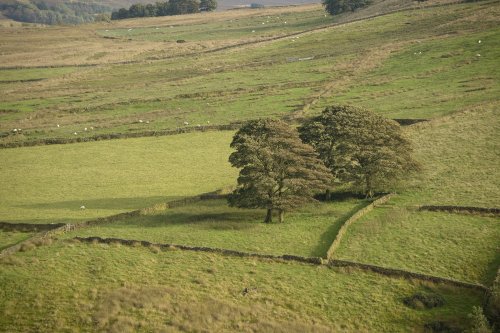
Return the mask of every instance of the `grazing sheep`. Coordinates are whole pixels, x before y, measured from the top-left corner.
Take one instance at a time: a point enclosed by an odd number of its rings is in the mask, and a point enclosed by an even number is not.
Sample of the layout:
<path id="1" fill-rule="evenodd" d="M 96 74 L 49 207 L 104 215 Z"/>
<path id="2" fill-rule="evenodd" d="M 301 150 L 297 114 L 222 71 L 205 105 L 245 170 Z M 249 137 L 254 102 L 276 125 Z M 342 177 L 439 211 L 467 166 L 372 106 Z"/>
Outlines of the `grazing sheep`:
<path id="1" fill-rule="evenodd" d="M 84 209 L 85 209 L 87 208 L 83 205 L 79 208 L 83 210 Z"/>
<path id="2" fill-rule="evenodd" d="M 184 125 L 188 125 L 190 124 L 186 121 L 185 120 Z"/>
<path id="3" fill-rule="evenodd" d="M 87 131 L 87 128 L 85 126 L 84 131 Z"/>
<path id="4" fill-rule="evenodd" d="M 143 123 L 143 120 L 141 119 L 140 118 L 139 123 Z"/>
<path id="5" fill-rule="evenodd" d="M 479 45 L 482 41 L 480 40 L 478 40 Z"/>
<path id="6" fill-rule="evenodd" d="M 61 125 L 57 124 L 57 128 L 61 127 L 59 126 Z"/>
<path id="7" fill-rule="evenodd" d="M 79 133 L 75 132 L 72 134 L 76 135 Z"/>
<path id="8" fill-rule="evenodd" d="M 14 130 L 13 128 L 13 132 L 17 132 L 17 131 L 16 127 Z"/>

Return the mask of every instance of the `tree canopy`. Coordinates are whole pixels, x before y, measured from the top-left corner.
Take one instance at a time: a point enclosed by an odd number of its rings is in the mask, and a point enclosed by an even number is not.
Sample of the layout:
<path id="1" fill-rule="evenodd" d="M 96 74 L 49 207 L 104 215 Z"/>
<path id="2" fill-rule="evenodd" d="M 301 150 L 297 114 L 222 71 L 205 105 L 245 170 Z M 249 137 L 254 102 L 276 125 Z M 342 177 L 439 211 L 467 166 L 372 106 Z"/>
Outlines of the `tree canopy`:
<path id="1" fill-rule="evenodd" d="M 396 181 L 410 172 L 418 170 L 418 165 L 411 155 L 412 150 L 410 142 L 405 138 L 398 123 L 380 116 L 367 110 L 350 106 L 332 106 L 326 108 L 322 114 L 309 120 L 299 128 L 300 136 L 303 141 L 313 146 L 336 180 L 345 183 L 349 183 L 362 190 L 368 197 L 372 196 L 375 190 L 390 190 Z"/>
<path id="2" fill-rule="evenodd" d="M 279 214 L 279 221 L 283 222 L 285 211 L 293 209 L 313 199 L 313 193 L 325 190 L 331 179 L 329 171 L 318 158 L 316 153 L 312 147 L 301 142 L 296 130 L 281 120 L 260 119 L 247 122 L 235 135 L 231 144 L 235 151 L 230 155 L 229 160 L 233 167 L 241 168 L 238 180 L 238 186 L 229 198 L 229 205 L 245 208 L 267 208 L 266 223 L 272 222 L 272 211 L 277 210 Z"/>
<path id="3" fill-rule="evenodd" d="M 323 0 L 323 4 L 327 12 L 331 15 L 335 15 L 350 11 L 354 11 L 359 8 L 369 5 L 372 2 L 369 0 Z"/>
<path id="4" fill-rule="evenodd" d="M 142 17 L 162 16 L 179 15 L 199 12 L 200 10 L 207 11 L 212 11 L 216 9 L 217 5 L 216 0 L 171 0 L 163 2 L 157 2 L 154 4 L 134 4 L 127 10 L 126 8 L 122 8 L 117 11 L 113 12 L 111 17 L 113 20 L 129 18 Z"/>

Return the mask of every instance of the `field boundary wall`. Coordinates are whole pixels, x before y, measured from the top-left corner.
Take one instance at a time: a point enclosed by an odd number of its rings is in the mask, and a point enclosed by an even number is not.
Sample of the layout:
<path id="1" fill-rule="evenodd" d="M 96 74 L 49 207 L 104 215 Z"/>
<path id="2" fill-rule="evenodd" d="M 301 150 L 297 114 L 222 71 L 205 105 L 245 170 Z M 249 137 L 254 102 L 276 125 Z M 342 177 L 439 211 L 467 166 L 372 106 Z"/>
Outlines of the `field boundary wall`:
<path id="1" fill-rule="evenodd" d="M 16 223 L 0 222 L 0 230 L 24 230 L 21 228 L 25 227 L 27 231 L 40 231 L 32 237 L 28 239 L 11 246 L 0 251 L 0 257 L 9 255 L 19 251 L 25 245 L 34 241 L 41 240 L 66 233 L 75 230 L 97 225 L 108 223 L 129 217 L 138 216 L 151 213 L 160 210 L 183 206 L 203 200 L 226 198 L 228 195 L 220 194 L 221 190 L 214 191 L 194 196 L 157 204 L 152 206 L 140 209 L 95 219 L 73 224 L 69 223 L 65 224 L 44 224 L 46 225 L 32 224 Z"/>
<path id="2" fill-rule="evenodd" d="M 468 214 L 487 215 L 500 216 L 500 208 L 487 208 L 483 207 L 463 206 L 451 206 L 447 205 L 443 206 L 435 205 L 424 205 L 419 207 L 419 210 L 422 210 L 440 212 L 461 213 Z"/>
<path id="3" fill-rule="evenodd" d="M 375 208 L 375 206 L 383 204 L 387 202 L 391 198 L 393 194 L 386 194 L 375 200 L 366 206 L 362 208 L 356 212 L 344 222 L 327 252 L 326 257 L 327 259 L 331 259 L 334 253 L 339 246 L 342 239 L 346 233 L 348 228 L 355 222 Z"/>
<path id="4" fill-rule="evenodd" d="M 182 245 L 163 243 L 154 243 L 147 241 L 134 240 L 115 238 L 87 237 L 74 237 L 73 240 L 86 243 L 115 244 L 130 246 L 157 247 L 166 250 L 181 250 L 199 252 L 215 253 L 227 256 L 246 258 L 251 258 L 289 262 L 295 262 L 316 265 L 325 265 L 330 268 L 341 267 L 352 267 L 364 271 L 368 271 L 390 277 L 397 277 L 412 280 L 416 280 L 450 285 L 456 287 L 466 288 L 475 290 L 489 294 L 490 290 L 484 285 L 465 282 L 457 280 L 418 273 L 397 269 L 388 268 L 374 265 L 342 260 L 325 260 L 319 257 L 308 257 L 293 255 L 277 255 L 253 253 L 218 248 Z"/>

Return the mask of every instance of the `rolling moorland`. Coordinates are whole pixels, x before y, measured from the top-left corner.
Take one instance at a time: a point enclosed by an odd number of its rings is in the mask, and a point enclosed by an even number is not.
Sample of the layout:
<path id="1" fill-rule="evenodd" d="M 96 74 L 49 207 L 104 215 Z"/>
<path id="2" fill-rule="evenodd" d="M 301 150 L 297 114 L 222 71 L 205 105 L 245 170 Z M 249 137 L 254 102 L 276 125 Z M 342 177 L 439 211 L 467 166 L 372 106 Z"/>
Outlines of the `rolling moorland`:
<path id="1" fill-rule="evenodd" d="M 421 210 L 423 205 L 499 208 L 500 123 L 498 116 L 500 88 L 500 5 L 497 1 L 457 2 L 430 0 L 424 3 L 386 0 L 350 14 L 326 16 L 320 4 L 128 20 L 71 27 L 29 27 L 1 25 L 0 30 L 0 287 L 0 331 L 169 332 L 231 331 L 256 332 L 459 332 L 469 328 L 472 306 L 488 307 L 492 291 L 499 290 L 500 221 L 496 213 Z M 235 186 L 238 173 L 228 162 L 231 139 L 240 122 L 261 117 L 283 118 L 295 126 L 334 103 L 362 106 L 388 118 L 425 120 L 403 128 L 414 147 L 414 154 L 423 171 L 407 180 L 386 202 L 373 206 L 370 200 L 336 191 L 331 201 L 311 203 L 289 214 L 285 223 L 262 224 L 264 211 L 230 208 L 222 196 Z M 441 307 L 407 306 L 404 299 L 420 293 L 443 299 Z M 69 224 L 47 235 L 40 229 L 52 223 Z M 351 217 L 364 208 L 367 213 L 354 221 Z M 195 197 L 216 190 L 218 195 Z"/>

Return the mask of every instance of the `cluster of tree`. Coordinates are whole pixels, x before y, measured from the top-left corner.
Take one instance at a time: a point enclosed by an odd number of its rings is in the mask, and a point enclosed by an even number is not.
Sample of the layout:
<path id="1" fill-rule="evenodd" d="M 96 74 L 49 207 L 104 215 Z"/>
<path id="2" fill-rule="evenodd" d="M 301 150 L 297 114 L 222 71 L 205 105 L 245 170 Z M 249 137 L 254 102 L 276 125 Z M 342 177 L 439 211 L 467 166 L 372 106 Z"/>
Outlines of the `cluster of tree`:
<path id="1" fill-rule="evenodd" d="M 327 12 L 331 15 L 335 15 L 340 14 L 345 12 L 354 11 L 357 9 L 364 7 L 370 4 L 372 0 L 323 0 L 323 4 Z"/>
<path id="2" fill-rule="evenodd" d="M 216 0 L 170 0 L 163 2 L 157 2 L 154 4 L 134 4 L 127 10 L 126 8 L 122 8 L 117 11 L 112 12 L 111 19 L 115 20 L 120 19 L 142 17 L 148 17 L 163 16 L 187 14 L 202 11 L 212 11 L 217 8 L 217 4 Z"/>
<path id="3" fill-rule="evenodd" d="M 229 161 L 234 167 L 241 168 L 236 189 L 229 197 L 229 205 L 247 208 L 263 208 L 267 210 L 265 222 L 271 222 L 274 210 L 278 212 L 279 222 L 283 221 L 285 211 L 295 208 L 313 199 L 313 195 L 321 191 L 328 192 L 334 184 L 343 184 L 363 193 L 368 197 L 372 197 L 375 191 L 390 191 L 399 179 L 420 168 L 411 156 L 412 149 L 410 143 L 403 135 L 398 123 L 363 109 L 347 106 L 335 106 L 326 108 L 322 114 L 309 120 L 296 130 L 280 120 L 255 120 L 247 122 L 235 135 L 231 144 L 235 151 L 230 156 Z"/>
<path id="4" fill-rule="evenodd" d="M 102 17 L 102 13 L 110 12 L 112 8 L 95 3 L 73 2 L 51 2 L 40 0 L 34 0 L 21 2 L 16 0 L 8 0 L 0 3 L 0 10 L 3 15 L 14 20 L 24 22 L 47 24 L 77 24 L 95 21 L 97 17 Z"/>

